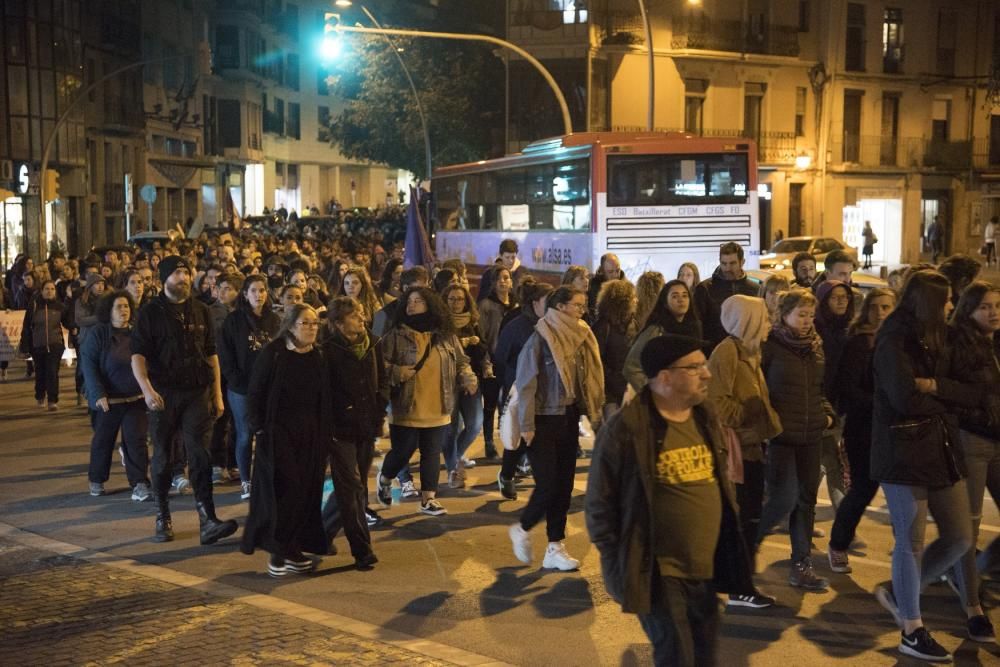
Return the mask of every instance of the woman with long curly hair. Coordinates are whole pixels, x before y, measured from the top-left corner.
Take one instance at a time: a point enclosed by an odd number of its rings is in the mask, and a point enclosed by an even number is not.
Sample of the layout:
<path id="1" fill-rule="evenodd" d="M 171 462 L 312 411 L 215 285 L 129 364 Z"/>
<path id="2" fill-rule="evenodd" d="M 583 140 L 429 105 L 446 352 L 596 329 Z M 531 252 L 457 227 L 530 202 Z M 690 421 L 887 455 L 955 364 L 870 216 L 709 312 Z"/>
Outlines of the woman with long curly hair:
<path id="1" fill-rule="evenodd" d="M 661 290 L 666 282 L 663 274 L 657 271 L 645 271 L 638 279 L 635 286 L 637 295 L 637 303 L 635 315 L 635 320 L 638 326 L 641 326 L 646 320 L 653 309 L 659 296 Z"/>
<path id="2" fill-rule="evenodd" d="M 604 374 L 605 403 L 602 410 L 606 419 L 621 406 L 627 385 L 623 372 L 624 364 L 636 332 L 635 312 L 637 301 L 635 288 L 627 280 L 617 279 L 606 281 L 602 284 L 597 297 L 597 318 L 593 327 L 593 332 L 597 341 Z"/>

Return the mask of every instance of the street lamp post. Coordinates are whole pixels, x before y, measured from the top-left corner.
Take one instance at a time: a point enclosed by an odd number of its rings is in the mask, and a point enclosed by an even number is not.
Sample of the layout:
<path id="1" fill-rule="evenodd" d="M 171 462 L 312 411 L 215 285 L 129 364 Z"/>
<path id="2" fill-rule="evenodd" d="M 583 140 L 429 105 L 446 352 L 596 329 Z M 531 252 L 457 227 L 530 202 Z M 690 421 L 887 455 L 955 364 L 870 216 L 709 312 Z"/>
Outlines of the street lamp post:
<path id="1" fill-rule="evenodd" d="M 457 33 L 404 29 L 378 28 L 367 28 L 359 26 L 350 26 L 338 25 L 335 30 L 352 33 L 394 35 L 466 41 L 482 41 L 498 45 L 513 51 L 530 63 L 542 76 L 553 92 L 560 107 L 564 131 L 566 135 L 572 134 L 572 123 L 566 99 L 552 75 L 541 62 L 519 46 L 502 39 L 486 35 L 467 33 Z"/>
<path id="2" fill-rule="evenodd" d="M 43 253 L 47 253 L 48 238 L 50 234 L 50 223 L 47 218 L 46 201 L 47 192 L 45 175 L 47 168 L 52 147 L 58 132 L 68 119 L 71 113 L 82 100 L 92 91 L 105 82 L 128 70 L 147 65 L 158 64 L 175 59 L 191 57 L 191 54 L 182 54 L 143 60 L 128 64 L 118 68 L 101 77 L 84 88 L 62 113 L 44 143 L 40 171 L 39 185 L 40 205 L 40 235 L 44 235 L 41 244 Z"/>

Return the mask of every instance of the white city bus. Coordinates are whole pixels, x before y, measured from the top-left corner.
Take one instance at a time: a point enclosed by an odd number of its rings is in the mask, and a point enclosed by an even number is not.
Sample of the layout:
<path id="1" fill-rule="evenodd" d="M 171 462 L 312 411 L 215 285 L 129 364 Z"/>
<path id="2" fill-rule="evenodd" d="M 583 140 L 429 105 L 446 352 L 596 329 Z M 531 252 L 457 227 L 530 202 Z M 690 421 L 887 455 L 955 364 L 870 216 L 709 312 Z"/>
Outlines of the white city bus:
<path id="1" fill-rule="evenodd" d="M 756 147 L 752 141 L 736 138 L 704 138 L 682 133 L 580 133 L 532 143 L 520 153 L 496 159 L 440 168 L 434 172 L 433 185 L 438 213 L 433 228 L 438 257 L 459 257 L 476 273 L 494 262 L 501 239 L 510 238 L 519 244 L 521 262 L 533 273 L 554 277 L 574 263 L 595 271 L 603 254 L 616 253 L 627 276 L 634 281 L 645 270 L 658 270 L 671 279 L 683 262 L 694 262 L 706 278 L 718 265 L 718 249 L 724 242 L 735 241 L 744 247 L 748 268 L 757 268 L 760 244 L 756 173 Z"/>

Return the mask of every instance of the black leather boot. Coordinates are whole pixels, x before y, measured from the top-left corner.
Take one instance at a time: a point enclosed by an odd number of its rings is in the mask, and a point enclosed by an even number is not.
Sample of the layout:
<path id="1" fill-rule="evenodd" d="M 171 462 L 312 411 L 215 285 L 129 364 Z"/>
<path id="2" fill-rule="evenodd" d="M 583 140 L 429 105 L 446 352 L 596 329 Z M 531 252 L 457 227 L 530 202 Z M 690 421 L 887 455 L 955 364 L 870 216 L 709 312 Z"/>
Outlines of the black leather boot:
<path id="1" fill-rule="evenodd" d="M 172 528 L 172 521 L 169 507 L 169 503 L 165 495 L 157 498 L 158 509 L 156 519 L 154 541 L 159 542 L 168 542 L 174 540 L 174 534 Z"/>
<path id="2" fill-rule="evenodd" d="M 236 532 L 238 525 L 235 520 L 220 521 L 215 515 L 214 500 L 208 500 L 196 503 L 200 524 L 200 541 L 202 545 L 210 545 L 225 537 L 229 536 Z"/>

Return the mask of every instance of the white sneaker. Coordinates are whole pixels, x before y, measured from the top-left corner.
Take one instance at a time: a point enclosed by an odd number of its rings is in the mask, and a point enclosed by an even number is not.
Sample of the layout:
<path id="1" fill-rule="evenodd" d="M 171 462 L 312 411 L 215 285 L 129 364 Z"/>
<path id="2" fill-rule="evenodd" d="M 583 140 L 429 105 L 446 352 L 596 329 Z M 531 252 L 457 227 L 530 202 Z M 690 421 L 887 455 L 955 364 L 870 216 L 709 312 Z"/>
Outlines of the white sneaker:
<path id="1" fill-rule="evenodd" d="M 414 484 L 412 480 L 402 482 L 401 487 L 401 494 L 403 498 L 414 498 L 419 496 L 420 492 L 416 489 Z"/>
<path id="2" fill-rule="evenodd" d="M 475 467 L 477 463 L 474 459 L 468 458 L 463 456 L 461 460 L 466 468 L 471 468 Z"/>
<path id="3" fill-rule="evenodd" d="M 138 482 L 133 488 L 131 499 L 136 502 L 144 502 L 148 500 L 152 497 L 149 486 L 144 482 Z"/>
<path id="4" fill-rule="evenodd" d="M 532 559 L 531 537 L 529 533 L 523 529 L 519 522 L 510 526 L 508 531 L 512 544 L 515 557 L 523 563 L 530 564 Z"/>
<path id="5" fill-rule="evenodd" d="M 570 556 L 566 550 L 563 542 L 549 542 L 543 561 L 542 567 L 546 569 L 555 569 L 563 571 L 571 571 L 579 568 L 580 561 Z"/>
<path id="6" fill-rule="evenodd" d="M 249 500 L 251 495 L 251 483 L 245 481 L 241 483 L 241 500 Z"/>

